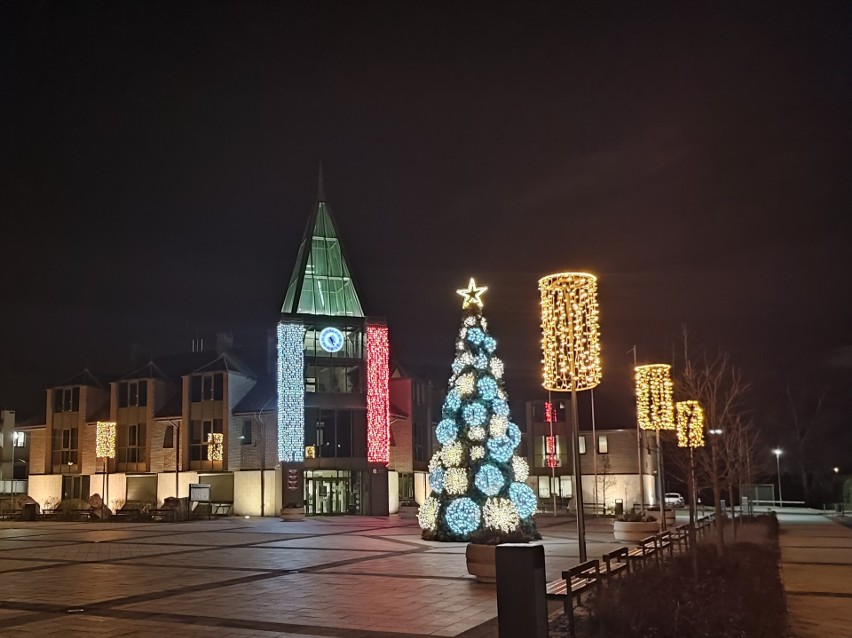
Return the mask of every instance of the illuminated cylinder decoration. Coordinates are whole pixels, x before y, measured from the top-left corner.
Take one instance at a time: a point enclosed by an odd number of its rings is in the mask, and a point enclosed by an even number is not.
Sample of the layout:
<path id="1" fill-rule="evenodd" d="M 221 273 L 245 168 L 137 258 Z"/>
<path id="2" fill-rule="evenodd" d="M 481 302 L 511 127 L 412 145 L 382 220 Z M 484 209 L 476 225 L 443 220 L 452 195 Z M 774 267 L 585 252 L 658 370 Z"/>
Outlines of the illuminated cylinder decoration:
<path id="1" fill-rule="evenodd" d="M 538 281 L 541 297 L 541 314 L 543 365 L 543 387 L 553 391 L 590 390 L 600 383 L 602 375 L 600 360 L 599 315 L 597 299 L 597 282 L 595 276 L 587 273 L 559 273 L 544 277 Z"/>
<path id="2" fill-rule="evenodd" d="M 388 327 L 381 325 L 368 324 L 366 330 L 367 380 L 367 462 L 378 463 L 388 463 L 390 435 L 389 426 L 389 358 Z"/>
<path id="3" fill-rule="evenodd" d="M 303 462 L 305 453 L 304 442 L 304 348 L 305 326 L 298 322 L 280 322 L 277 327 L 277 346 L 278 362 L 277 371 L 278 401 L 277 420 L 279 461 L 293 463 Z"/>
<path id="4" fill-rule="evenodd" d="M 703 447 L 705 443 L 703 434 L 704 426 L 704 416 L 703 409 L 698 401 L 691 400 L 677 402 L 675 405 L 677 418 L 677 430 L 678 446 L 685 448 L 694 448 Z"/>
<path id="5" fill-rule="evenodd" d="M 208 433 L 207 452 L 207 461 L 223 461 L 223 453 L 224 449 L 223 442 L 223 433 Z"/>
<path id="6" fill-rule="evenodd" d="M 96 427 L 96 458 L 115 458 L 116 454 L 116 422 L 104 422 L 98 421 Z"/>
<path id="7" fill-rule="evenodd" d="M 675 430 L 673 401 L 672 397 L 673 385 L 671 378 L 671 366 L 664 364 L 656 364 L 635 367 L 636 383 L 637 413 L 639 425 L 643 430 Z"/>

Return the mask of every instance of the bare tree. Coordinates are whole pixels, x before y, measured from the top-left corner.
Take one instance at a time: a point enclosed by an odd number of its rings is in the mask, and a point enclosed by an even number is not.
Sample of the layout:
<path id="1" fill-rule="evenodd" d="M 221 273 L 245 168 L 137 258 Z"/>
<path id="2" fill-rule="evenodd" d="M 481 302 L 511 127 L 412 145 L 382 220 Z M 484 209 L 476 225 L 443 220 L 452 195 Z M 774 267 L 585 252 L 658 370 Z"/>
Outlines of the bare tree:
<path id="1" fill-rule="evenodd" d="M 828 388 L 824 386 L 818 388 L 814 388 L 803 385 L 795 387 L 788 383 L 785 392 L 788 418 L 782 422 L 793 449 L 793 455 L 801 481 L 804 500 L 809 501 L 812 495 L 812 479 L 810 470 L 819 456 L 815 451 L 827 423 L 825 416 Z"/>
<path id="2" fill-rule="evenodd" d="M 750 386 L 728 352 L 719 349 L 713 353 L 701 348 L 696 354 L 689 351 L 688 333 L 685 327 L 682 334 L 683 361 L 678 383 L 683 398 L 699 400 L 704 410 L 706 431 L 709 439 L 710 454 L 698 455 L 697 462 L 709 477 L 713 488 L 715 512 L 717 520 L 717 537 L 719 548 L 723 552 L 724 540 L 724 530 L 721 503 L 722 484 L 727 483 L 730 501 L 734 501 L 734 481 L 731 476 L 736 473 L 744 448 L 736 443 L 741 437 L 740 431 L 748 415 L 746 401 Z"/>

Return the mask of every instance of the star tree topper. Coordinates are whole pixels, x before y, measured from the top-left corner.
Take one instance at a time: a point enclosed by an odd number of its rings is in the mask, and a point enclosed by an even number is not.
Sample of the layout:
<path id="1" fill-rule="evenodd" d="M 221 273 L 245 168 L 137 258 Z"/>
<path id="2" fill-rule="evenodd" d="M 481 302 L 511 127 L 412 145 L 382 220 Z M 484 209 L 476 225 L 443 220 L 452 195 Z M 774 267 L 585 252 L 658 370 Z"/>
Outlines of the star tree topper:
<path id="1" fill-rule="evenodd" d="M 456 293 L 464 297 L 462 309 L 466 309 L 473 305 L 482 308 L 484 304 L 481 297 L 487 289 L 487 287 L 477 287 L 474 278 L 470 277 L 468 289 L 458 289 Z"/>

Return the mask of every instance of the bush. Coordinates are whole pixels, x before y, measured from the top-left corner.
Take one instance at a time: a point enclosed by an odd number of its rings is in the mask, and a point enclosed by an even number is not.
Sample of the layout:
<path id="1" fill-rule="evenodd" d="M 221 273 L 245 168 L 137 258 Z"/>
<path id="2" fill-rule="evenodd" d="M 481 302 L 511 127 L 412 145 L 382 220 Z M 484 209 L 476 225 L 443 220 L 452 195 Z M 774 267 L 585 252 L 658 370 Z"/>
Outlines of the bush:
<path id="1" fill-rule="evenodd" d="M 713 544 L 698 547 L 698 579 L 694 577 L 691 555 L 684 554 L 667 563 L 652 565 L 613 583 L 590 602 L 589 635 L 598 638 L 621 636 L 641 638 L 779 638 L 786 635 L 786 609 L 783 588 L 779 575 L 777 546 L 740 543 L 726 547 L 725 554 L 720 559 Z"/>
<path id="2" fill-rule="evenodd" d="M 654 522 L 657 520 L 652 517 L 647 515 L 643 512 L 627 511 L 625 513 L 616 517 L 614 521 L 623 522 Z"/>

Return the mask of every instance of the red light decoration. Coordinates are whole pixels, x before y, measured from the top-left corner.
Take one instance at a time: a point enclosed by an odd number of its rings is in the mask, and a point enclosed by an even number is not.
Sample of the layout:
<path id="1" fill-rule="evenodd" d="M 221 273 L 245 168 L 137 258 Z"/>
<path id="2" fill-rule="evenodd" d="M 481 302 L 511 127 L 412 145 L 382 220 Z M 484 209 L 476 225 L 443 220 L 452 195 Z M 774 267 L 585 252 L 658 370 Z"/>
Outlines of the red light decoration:
<path id="1" fill-rule="evenodd" d="M 555 421 L 554 414 L 553 404 L 549 401 L 545 403 L 545 420 L 547 423 L 551 423 Z"/>
<path id="2" fill-rule="evenodd" d="M 546 459 L 548 467 L 557 467 L 558 463 L 556 453 L 556 436 L 546 436 Z"/>
<path id="3" fill-rule="evenodd" d="M 388 327 L 379 325 L 367 325 L 366 332 L 367 372 L 367 456 L 368 462 L 379 463 L 388 463 L 390 430 L 389 425 L 389 360 Z"/>

